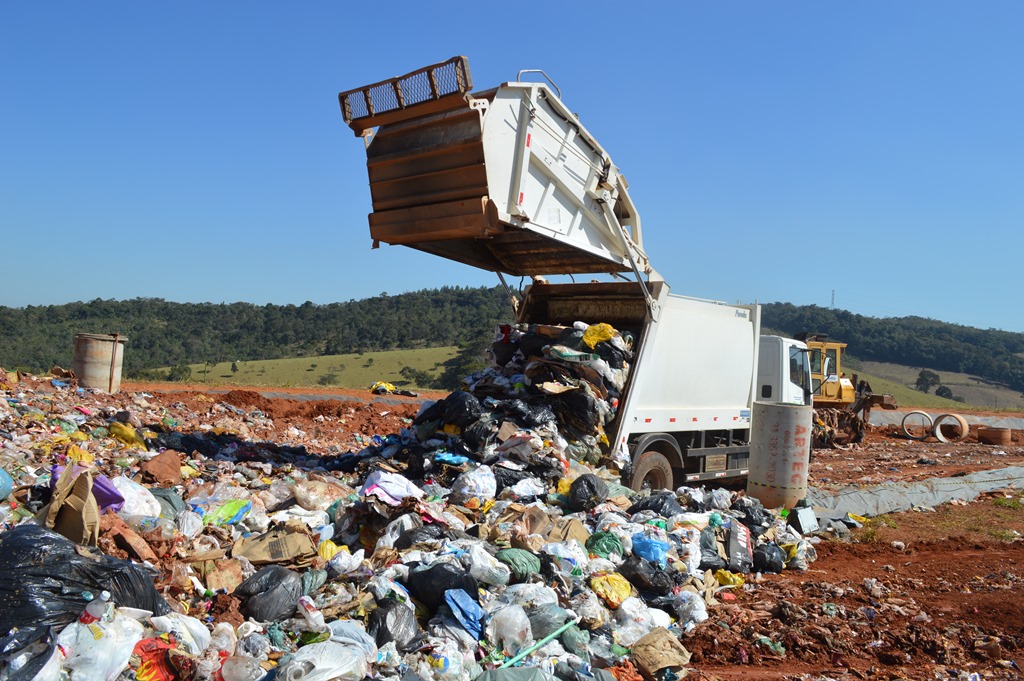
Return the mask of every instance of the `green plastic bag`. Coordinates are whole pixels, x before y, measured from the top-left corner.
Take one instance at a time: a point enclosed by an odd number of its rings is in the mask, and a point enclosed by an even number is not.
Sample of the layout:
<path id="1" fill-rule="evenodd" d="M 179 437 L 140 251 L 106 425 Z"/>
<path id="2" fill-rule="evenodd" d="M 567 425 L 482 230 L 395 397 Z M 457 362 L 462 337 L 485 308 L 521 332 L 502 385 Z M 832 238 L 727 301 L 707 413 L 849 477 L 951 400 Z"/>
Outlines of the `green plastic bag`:
<path id="1" fill-rule="evenodd" d="M 522 549 L 511 548 L 498 551 L 495 556 L 497 560 L 509 566 L 512 572 L 512 577 L 515 582 L 522 582 L 527 580 L 531 575 L 539 573 L 541 568 L 541 564 L 539 558 L 530 552 Z"/>
<path id="2" fill-rule="evenodd" d="M 610 532 L 605 531 L 592 534 L 586 541 L 586 548 L 589 554 L 594 555 L 603 559 L 608 559 L 612 552 L 622 557 L 624 550 L 622 544 L 619 538 Z"/>

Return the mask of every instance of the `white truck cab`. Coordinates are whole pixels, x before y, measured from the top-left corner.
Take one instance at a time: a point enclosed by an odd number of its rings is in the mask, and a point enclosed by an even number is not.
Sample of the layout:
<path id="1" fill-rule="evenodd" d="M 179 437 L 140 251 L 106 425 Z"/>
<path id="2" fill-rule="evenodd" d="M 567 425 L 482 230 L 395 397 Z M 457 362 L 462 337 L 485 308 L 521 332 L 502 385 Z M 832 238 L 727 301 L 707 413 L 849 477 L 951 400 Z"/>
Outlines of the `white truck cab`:
<path id="1" fill-rule="evenodd" d="M 770 335 L 761 335 L 759 342 L 759 354 L 757 376 L 757 386 L 755 399 L 759 401 L 810 406 L 812 390 L 808 347 L 802 342 L 793 339 Z"/>

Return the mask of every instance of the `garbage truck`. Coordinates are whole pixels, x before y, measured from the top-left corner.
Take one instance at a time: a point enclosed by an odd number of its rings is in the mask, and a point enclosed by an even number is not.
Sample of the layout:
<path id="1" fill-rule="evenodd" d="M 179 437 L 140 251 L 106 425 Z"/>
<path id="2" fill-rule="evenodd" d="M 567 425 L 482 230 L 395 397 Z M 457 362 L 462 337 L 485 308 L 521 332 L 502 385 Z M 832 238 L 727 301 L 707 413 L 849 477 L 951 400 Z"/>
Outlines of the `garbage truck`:
<path id="1" fill-rule="evenodd" d="M 515 81 L 474 93 L 467 58 L 458 57 L 338 95 L 344 121 L 364 140 L 372 205 L 369 221 L 372 243 L 406 246 L 496 273 L 509 295 L 518 324 L 570 325 L 579 320 L 607 323 L 635 337 L 633 363 L 612 424 L 604 427 L 614 459 L 623 463 L 623 481 L 633 488 L 668 488 L 709 480 L 743 479 L 748 474 L 752 406 L 755 400 L 810 405 L 810 370 L 806 345 L 797 340 L 761 334 L 760 306 L 729 304 L 675 294 L 654 268 L 643 246 L 640 217 L 630 197 L 627 181 L 605 150 L 561 100 L 561 90 L 541 71 L 522 71 Z M 530 278 L 531 283 L 518 292 L 511 289 L 504 275 Z M 555 276 L 572 278 L 587 274 L 588 281 L 552 281 Z"/>

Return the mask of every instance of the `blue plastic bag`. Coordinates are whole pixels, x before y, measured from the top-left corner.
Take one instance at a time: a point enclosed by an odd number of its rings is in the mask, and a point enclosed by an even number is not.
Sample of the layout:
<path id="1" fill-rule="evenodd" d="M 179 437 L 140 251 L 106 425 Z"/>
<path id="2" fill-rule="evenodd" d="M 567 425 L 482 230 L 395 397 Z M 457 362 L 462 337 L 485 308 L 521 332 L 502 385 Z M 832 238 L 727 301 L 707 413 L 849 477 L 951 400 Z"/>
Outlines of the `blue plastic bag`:
<path id="1" fill-rule="evenodd" d="M 444 599 L 455 617 L 465 630 L 479 641 L 483 632 L 482 622 L 484 613 L 481 607 L 464 589 L 450 589 L 445 591 Z"/>
<path id="2" fill-rule="evenodd" d="M 632 550 L 634 555 L 638 556 L 658 565 L 663 568 L 667 567 L 667 553 L 670 548 L 669 544 L 641 533 L 635 533 L 632 538 Z"/>

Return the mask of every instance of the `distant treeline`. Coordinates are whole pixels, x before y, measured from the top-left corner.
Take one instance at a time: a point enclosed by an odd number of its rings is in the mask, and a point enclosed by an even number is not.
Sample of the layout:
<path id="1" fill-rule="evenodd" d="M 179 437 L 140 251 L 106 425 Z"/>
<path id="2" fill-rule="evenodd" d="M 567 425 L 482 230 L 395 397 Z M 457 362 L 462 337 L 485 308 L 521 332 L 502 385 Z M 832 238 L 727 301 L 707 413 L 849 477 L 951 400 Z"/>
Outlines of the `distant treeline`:
<path id="1" fill-rule="evenodd" d="M 490 336 L 498 320 L 509 321 L 513 311 L 503 288 L 446 287 L 391 296 L 385 293 L 369 299 L 321 305 L 308 302 L 301 305 L 180 303 L 144 298 L 123 301 L 105 300 L 20 308 L 0 307 L 0 366 L 42 373 L 55 365 L 71 368 L 74 336 L 79 333 L 118 334 L 128 337 L 124 360 L 125 376 L 140 377 L 149 369 L 175 365 L 243 361 L 364 352 L 406 348 L 465 345 Z"/>
<path id="2" fill-rule="evenodd" d="M 385 293 L 369 299 L 321 305 L 308 302 L 301 305 L 208 304 L 176 303 L 158 299 L 108 300 L 19 308 L 0 307 L 0 366 L 41 373 L 57 364 L 70 368 L 75 333 L 118 333 L 129 338 L 123 366 L 127 376 L 140 376 L 152 368 L 208 362 L 241 361 L 456 345 L 467 349 L 482 347 L 489 339 L 495 324 L 512 319 L 512 310 L 503 288 L 448 287 L 389 296 Z M 1024 334 L 972 328 L 916 317 L 878 319 L 820 307 L 773 303 L 763 305 L 763 326 L 791 336 L 802 331 L 825 333 L 849 344 L 850 354 L 858 358 L 939 370 L 965 372 L 1024 392 Z"/>
<path id="3" fill-rule="evenodd" d="M 762 324 L 786 335 L 792 335 L 800 332 L 825 333 L 832 339 L 847 343 L 850 354 L 862 360 L 870 360 L 938 370 L 967 373 L 1024 392 L 1024 334 L 991 329 L 985 330 L 918 317 L 886 318 L 865 317 L 845 311 L 812 306 L 796 306 L 786 303 L 771 303 L 762 306 Z"/>

